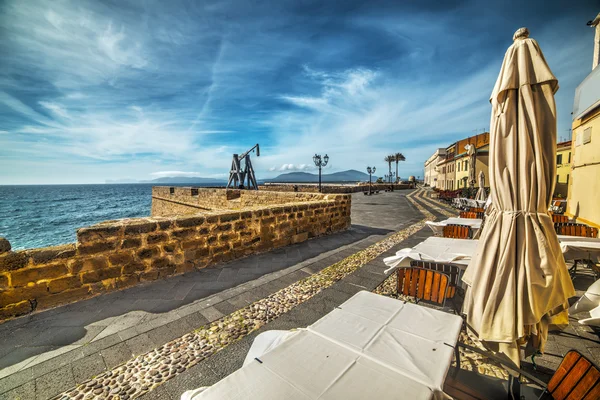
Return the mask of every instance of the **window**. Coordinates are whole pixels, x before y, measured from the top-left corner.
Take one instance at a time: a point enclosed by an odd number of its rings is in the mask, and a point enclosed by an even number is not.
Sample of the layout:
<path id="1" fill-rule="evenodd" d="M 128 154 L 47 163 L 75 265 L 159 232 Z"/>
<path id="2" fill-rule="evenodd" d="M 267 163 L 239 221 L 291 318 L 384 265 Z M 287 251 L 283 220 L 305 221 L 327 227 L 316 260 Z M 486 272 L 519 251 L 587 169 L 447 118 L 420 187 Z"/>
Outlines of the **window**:
<path id="1" fill-rule="evenodd" d="M 458 170 L 460 173 L 461 169 L 461 165 L 459 162 L 458 166 Z"/>
<path id="2" fill-rule="evenodd" d="M 556 183 L 559 183 L 559 175 L 556 175 Z"/>
<path id="3" fill-rule="evenodd" d="M 568 162 L 566 163 L 570 164 L 571 162 L 571 152 L 569 152 L 568 155 Z"/>
<path id="4" fill-rule="evenodd" d="M 591 143 L 591 134 L 592 128 L 590 127 L 583 131 L 583 140 L 582 138 L 583 144 Z"/>
<path id="5" fill-rule="evenodd" d="M 464 169 L 464 171 L 467 171 L 468 169 L 469 164 L 468 160 L 465 160 Z"/>
<path id="6" fill-rule="evenodd" d="M 556 161 L 557 165 L 561 165 L 562 163 L 562 154 L 558 154 L 557 157 Z"/>
<path id="7" fill-rule="evenodd" d="M 566 178 L 566 182 L 568 185 L 569 181 L 569 176 L 571 175 L 567 175 Z"/>

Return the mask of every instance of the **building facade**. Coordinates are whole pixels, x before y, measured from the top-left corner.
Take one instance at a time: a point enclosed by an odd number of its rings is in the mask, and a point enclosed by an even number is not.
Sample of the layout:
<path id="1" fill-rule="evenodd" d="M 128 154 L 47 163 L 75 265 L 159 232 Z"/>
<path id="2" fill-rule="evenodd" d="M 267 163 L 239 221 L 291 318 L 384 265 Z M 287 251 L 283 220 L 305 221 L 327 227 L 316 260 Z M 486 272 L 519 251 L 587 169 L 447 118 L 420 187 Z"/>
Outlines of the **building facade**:
<path id="1" fill-rule="evenodd" d="M 593 70 L 576 89 L 574 102 L 573 113 L 571 151 L 572 155 L 570 181 L 568 188 L 567 207 L 567 215 L 575 218 L 579 222 L 600 228 L 600 67 L 598 67 L 598 61 L 600 57 L 600 13 L 595 19 L 587 24 L 595 29 L 595 41 Z"/>
<path id="2" fill-rule="evenodd" d="M 441 189 L 441 184 L 438 184 L 438 163 L 444 159 L 446 154 L 446 149 L 442 148 L 438 148 L 434 154 L 425 162 L 424 175 L 424 184 L 436 188 Z"/>
<path id="3" fill-rule="evenodd" d="M 486 187 L 489 186 L 488 175 L 489 145 L 489 132 L 486 132 L 460 140 L 456 145 L 457 149 L 457 153 L 455 156 L 456 184 L 456 188 L 460 189 L 469 187 L 469 173 L 472 166 L 470 165 L 471 161 L 467 153 L 466 145 L 471 145 L 475 146 L 475 176 L 476 178 L 475 187 L 479 187 L 478 176 L 480 171 L 484 172 Z"/>
<path id="4" fill-rule="evenodd" d="M 570 179 L 572 150 L 571 149 L 571 141 L 557 143 L 557 154 L 556 158 L 557 170 L 556 181 L 554 193 L 554 198 L 567 198 L 568 192 L 568 188 Z"/>

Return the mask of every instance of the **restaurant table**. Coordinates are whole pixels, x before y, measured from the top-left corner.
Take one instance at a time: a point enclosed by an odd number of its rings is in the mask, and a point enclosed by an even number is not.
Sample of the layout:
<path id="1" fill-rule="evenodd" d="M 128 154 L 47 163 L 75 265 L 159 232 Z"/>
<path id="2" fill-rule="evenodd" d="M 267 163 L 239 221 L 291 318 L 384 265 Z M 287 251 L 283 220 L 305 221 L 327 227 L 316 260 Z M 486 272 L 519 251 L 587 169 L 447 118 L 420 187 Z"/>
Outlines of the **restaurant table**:
<path id="1" fill-rule="evenodd" d="M 383 260 L 385 264 L 389 267 L 385 272 L 387 274 L 399 267 L 404 267 L 409 266 L 412 260 L 444 263 L 456 265 L 462 270 L 465 270 L 469 263 L 472 255 L 475 253 L 478 241 L 469 239 L 458 239 L 438 237 L 430 237 L 412 248 L 407 248 L 399 250 L 396 255 L 388 257 Z"/>
<path id="2" fill-rule="evenodd" d="M 303 399 L 343 399 L 347 400 L 373 398 L 440 399 L 449 398 L 443 392 L 442 388 L 451 363 L 463 320 L 458 316 L 364 291 L 361 291 L 306 329 L 299 329 L 275 347 L 214 385 L 191 398 L 195 400 L 204 399 Z"/>
<path id="3" fill-rule="evenodd" d="M 436 235 L 443 235 L 443 228 L 449 224 L 464 225 L 471 227 L 474 235 L 478 232 L 481 227 L 482 219 L 458 218 L 449 218 L 442 221 L 436 222 L 430 221 L 426 221 L 426 223 L 432 230 Z"/>
<path id="4" fill-rule="evenodd" d="M 576 260 L 588 260 L 596 263 L 600 262 L 600 238 L 593 238 L 572 236 L 558 235 L 562 253 L 563 253 L 565 260 L 571 261 Z"/>

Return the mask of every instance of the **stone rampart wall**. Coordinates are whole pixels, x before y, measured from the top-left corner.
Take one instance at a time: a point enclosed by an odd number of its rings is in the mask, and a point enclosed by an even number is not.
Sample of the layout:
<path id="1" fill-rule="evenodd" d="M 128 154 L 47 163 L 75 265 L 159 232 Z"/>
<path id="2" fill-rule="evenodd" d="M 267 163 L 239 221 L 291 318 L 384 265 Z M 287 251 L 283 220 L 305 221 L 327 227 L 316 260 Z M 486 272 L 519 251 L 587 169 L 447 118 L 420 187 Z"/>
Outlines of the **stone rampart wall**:
<path id="1" fill-rule="evenodd" d="M 296 191 L 302 193 L 318 193 L 318 185 L 314 184 L 282 184 L 280 185 L 263 185 L 259 186 L 259 190 L 282 192 L 294 192 Z M 347 193 L 354 193 L 368 191 L 368 184 L 352 185 L 348 185 L 344 186 L 340 185 L 322 185 L 322 193 L 342 194 Z M 372 190 L 378 190 L 383 191 L 393 186 L 394 191 L 412 188 L 409 184 L 372 184 Z"/>
<path id="2" fill-rule="evenodd" d="M 303 197 L 287 196 L 287 200 L 295 197 L 296 203 L 263 206 L 244 210 L 204 210 L 199 215 L 127 219 L 107 222 L 79 229 L 77 233 L 77 243 L 60 246 L 10 252 L 7 241 L 0 239 L 0 320 L 83 299 L 105 292 L 129 287 L 139 283 L 203 268 L 209 265 L 299 242 L 322 235 L 347 229 L 350 225 L 351 198 L 347 195 L 318 195 L 314 201 L 298 201 Z M 218 193 L 210 193 L 205 196 L 223 197 Z M 247 203 L 257 195 L 248 195 Z"/>

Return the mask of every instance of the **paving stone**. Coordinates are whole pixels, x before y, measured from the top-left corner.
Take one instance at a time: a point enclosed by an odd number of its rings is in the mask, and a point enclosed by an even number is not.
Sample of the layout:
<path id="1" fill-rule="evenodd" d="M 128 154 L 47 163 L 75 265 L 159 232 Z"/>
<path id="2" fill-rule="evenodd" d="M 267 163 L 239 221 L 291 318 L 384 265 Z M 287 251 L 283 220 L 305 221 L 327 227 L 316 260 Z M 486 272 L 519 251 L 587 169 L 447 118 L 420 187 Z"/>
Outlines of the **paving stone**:
<path id="1" fill-rule="evenodd" d="M 201 314 L 210 322 L 211 322 L 220 318 L 225 315 L 224 314 L 213 306 L 210 306 L 200 311 Z"/>
<path id="2" fill-rule="evenodd" d="M 100 353 L 108 369 L 112 369 L 112 368 L 125 362 L 132 357 L 132 352 L 129 348 L 123 341 L 113 346 L 102 350 L 101 349 Z"/>
<path id="3" fill-rule="evenodd" d="M 194 329 L 184 320 L 180 319 L 159 327 L 148 332 L 147 334 L 150 339 L 158 345 L 161 345 L 192 331 Z"/>
<path id="4" fill-rule="evenodd" d="M 10 390 L 20 386 L 28 382 L 33 380 L 33 373 L 31 369 L 25 369 L 25 370 L 14 373 L 1 379 L 0 380 L 0 393 L 4 393 Z"/>
<path id="5" fill-rule="evenodd" d="M 144 333 L 129 339 L 125 341 L 125 343 L 131 352 L 135 356 L 146 353 L 151 350 L 159 346 L 153 341 L 152 341 L 148 335 Z"/>
<path id="6" fill-rule="evenodd" d="M 74 386 L 75 384 L 71 365 L 66 365 L 38 378 L 35 380 L 36 392 L 36 400 L 46 400 Z"/>
<path id="7" fill-rule="evenodd" d="M 105 371 L 106 369 L 106 365 L 102 356 L 100 353 L 96 353 L 75 361 L 72 364 L 73 378 L 76 383 L 80 383 L 97 375 Z"/>
<path id="8" fill-rule="evenodd" d="M 0 395 L 0 400 L 26 400 L 35 399 L 35 381 L 32 380 L 18 387 Z"/>

